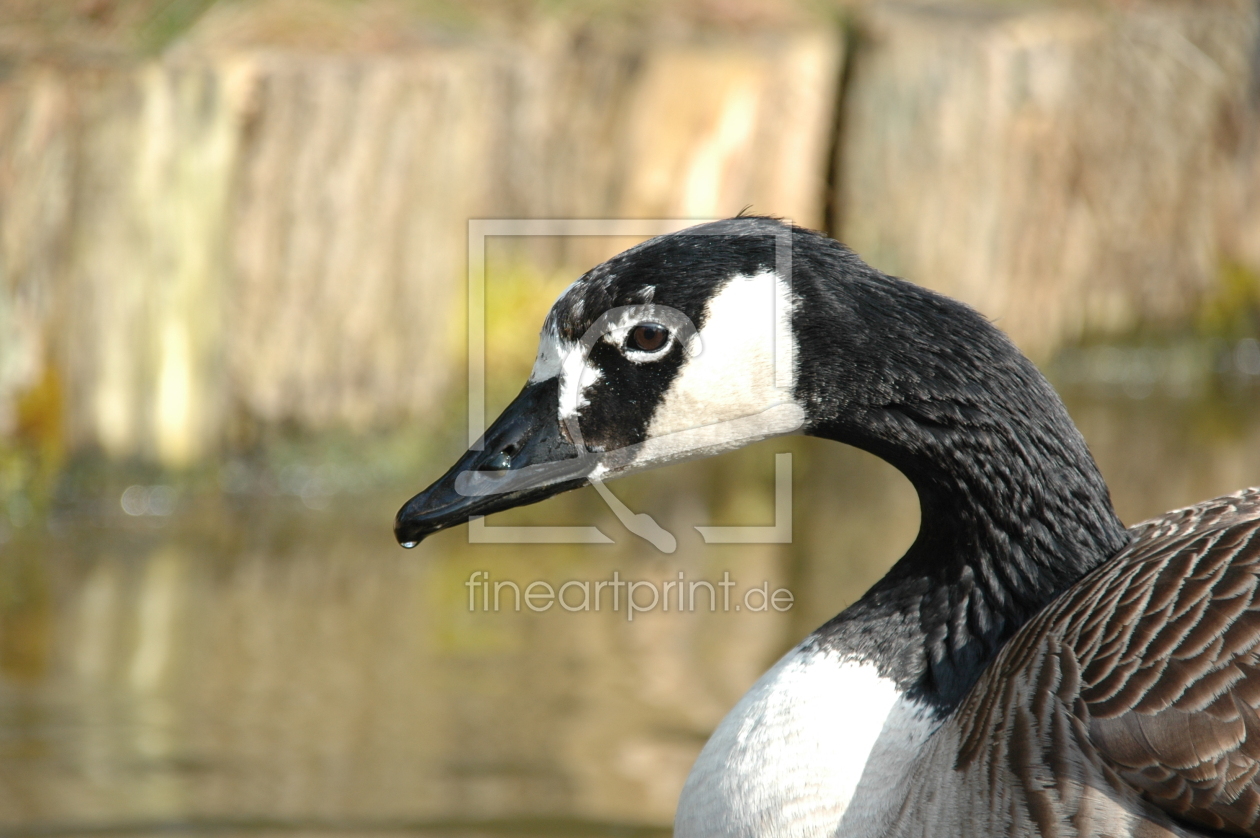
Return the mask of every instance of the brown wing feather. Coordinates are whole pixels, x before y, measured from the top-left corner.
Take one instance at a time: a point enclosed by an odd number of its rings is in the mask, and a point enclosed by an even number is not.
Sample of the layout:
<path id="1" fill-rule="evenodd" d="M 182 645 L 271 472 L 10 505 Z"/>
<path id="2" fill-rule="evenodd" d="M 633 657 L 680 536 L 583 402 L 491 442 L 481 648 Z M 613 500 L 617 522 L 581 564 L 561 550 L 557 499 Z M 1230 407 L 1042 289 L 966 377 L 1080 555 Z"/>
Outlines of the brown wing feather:
<path id="1" fill-rule="evenodd" d="M 1165 515 L 1132 528 L 1131 545 L 1048 606 L 1009 641 L 958 708 L 933 737 L 903 781 L 904 802 L 884 831 L 891 836 L 1123 836 L 1127 838 L 1178 838 L 1227 831 L 1258 836 L 1257 795 L 1260 772 L 1260 660 L 1260 584 L 1260 488 Z"/>
<path id="2" fill-rule="evenodd" d="M 1133 566 L 1156 570 L 1147 583 L 1156 594 L 1115 611 L 1115 618 L 1127 624 L 1124 643 L 1105 655 L 1101 644 L 1086 642 L 1068 619 L 1062 626 L 1062 637 L 1081 665 L 1081 714 L 1088 727 L 1090 742 L 1123 779 L 1160 808 L 1184 820 L 1244 834 L 1260 834 L 1260 604 L 1260 493 L 1251 492 L 1214 507 L 1212 524 L 1185 528 L 1120 557 L 1086 587 L 1100 591 L 1127 583 Z"/>
<path id="3" fill-rule="evenodd" d="M 952 800 L 959 826 L 994 818 L 998 808 L 1007 834 L 1186 834 L 1165 812 L 1183 823 L 1260 836 L 1260 488 L 1174 512 L 1136 527 L 1130 547 L 1073 587 L 1015 635 L 935 739 L 935 753 L 924 760 L 900 821 L 925 793 Z M 954 771 L 941 771 L 945 748 L 952 749 Z"/>

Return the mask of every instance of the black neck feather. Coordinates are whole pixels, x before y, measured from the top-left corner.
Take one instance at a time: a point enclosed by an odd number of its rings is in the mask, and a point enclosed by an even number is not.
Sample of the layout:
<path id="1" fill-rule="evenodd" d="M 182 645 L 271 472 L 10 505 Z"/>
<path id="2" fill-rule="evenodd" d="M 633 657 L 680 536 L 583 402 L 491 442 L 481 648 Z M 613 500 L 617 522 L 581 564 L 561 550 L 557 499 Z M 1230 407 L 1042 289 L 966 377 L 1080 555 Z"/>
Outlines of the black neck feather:
<path id="1" fill-rule="evenodd" d="M 860 601 L 819 630 L 819 641 L 865 652 L 916 697 L 946 711 L 956 705 L 1007 638 L 1057 594 L 1121 548 L 1128 539 L 1089 450 L 1051 386 L 1004 335 L 967 306 L 874 271 L 842 247 L 808 241 L 795 247 L 794 291 L 800 301 L 793 319 L 801 354 L 797 390 L 811 417 L 809 433 L 866 449 L 896 466 L 914 485 L 921 505 L 921 531 L 909 551 Z"/>

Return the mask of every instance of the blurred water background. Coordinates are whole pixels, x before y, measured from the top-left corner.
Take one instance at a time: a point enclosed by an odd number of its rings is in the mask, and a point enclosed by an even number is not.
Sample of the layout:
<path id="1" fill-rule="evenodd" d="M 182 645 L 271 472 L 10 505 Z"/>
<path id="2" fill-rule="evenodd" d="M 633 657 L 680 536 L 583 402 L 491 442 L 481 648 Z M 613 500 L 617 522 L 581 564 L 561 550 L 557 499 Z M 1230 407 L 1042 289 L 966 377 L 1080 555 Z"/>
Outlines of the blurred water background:
<path id="1" fill-rule="evenodd" d="M 613 545 L 474 545 L 463 527 L 405 553 L 391 539 L 392 514 L 465 448 L 468 219 L 473 218 L 710 218 L 750 208 L 834 233 L 879 267 L 965 299 L 996 320 L 1051 375 L 1089 441 L 1127 523 L 1260 481 L 1260 6 L 1251 1 L 898 2 L 384 0 L 3 0 L 0 4 L 0 835 L 206 834 L 666 835 L 684 775 L 714 724 L 774 658 L 861 593 L 914 538 L 918 507 L 906 481 L 877 459 L 833 444 L 797 438 L 621 481 L 612 490 L 678 536 L 678 551 L 666 555 L 625 531 L 591 489 L 491 518 L 490 524 L 598 525 Z M 622 239 L 500 239 L 488 242 L 486 316 L 489 415 L 507 403 L 528 373 L 539 323 L 555 294 L 584 269 L 632 242 Z M 466 581 L 478 569 L 495 580 L 720 579 L 793 591 L 790 611 L 593 613 L 470 610 Z M 693 526 L 775 523 L 775 452 L 793 453 L 792 544 L 706 545 Z"/>

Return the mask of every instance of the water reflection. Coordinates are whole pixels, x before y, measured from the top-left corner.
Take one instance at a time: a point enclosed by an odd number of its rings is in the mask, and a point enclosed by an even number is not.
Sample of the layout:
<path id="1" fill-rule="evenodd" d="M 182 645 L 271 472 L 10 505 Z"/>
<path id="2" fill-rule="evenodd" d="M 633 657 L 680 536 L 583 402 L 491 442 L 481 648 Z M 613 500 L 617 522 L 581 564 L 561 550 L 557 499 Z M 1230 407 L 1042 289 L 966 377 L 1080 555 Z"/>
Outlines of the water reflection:
<path id="1" fill-rule="evenodd" d="M 244 835 L 277 829 L 374 834 L 657 834 L 668 826 L 681 782 L 710 729 L 775 656 L 860 594 L 914 538 L 918 506 L 907 484 L 891 468 L 865 454 L 817 440 L 795 439 L 620 481 L 611 487 L 633 511 L 649 513 L 678 538 L 678 552 L 667 556 L 628 534 L 591 489 L 495 517 L 488 524 L 595 524 L 619 542 L 611 545 L 469 545 L 466 528 L 439 534 L 413 552 L 393 544 L 389 516 L 430 474 L 387 489 L 367 490 L 313 464 L 271 478 L 228 468 L 224 492 L 178 493 L 161 483 L 132 483 L 103 500 L 54 516 L 52 530 L 14 529 L 0 568 L 0 830 L 42 834 L 108 827 L 121 834 L 191 823 Z M 1126 522 L 1260 481 L 1260 400 L 1252 387 L 1191 401 L 1156 390 L 1145 398 L 1113 397 L 1083 383 L 1069 388 L 1069 406 L 1092 444 Z M 491 580 L 517 583 L 609 580 L 720 580 L 792 590 L 796 605 L 788 612 L 696 608 L 627 612 L 469 608 L 469 576 L 478 570 Z M 693 526 L 774 524 L 774 452 L 794 453 L 794 543 L 705 545 Z"/>

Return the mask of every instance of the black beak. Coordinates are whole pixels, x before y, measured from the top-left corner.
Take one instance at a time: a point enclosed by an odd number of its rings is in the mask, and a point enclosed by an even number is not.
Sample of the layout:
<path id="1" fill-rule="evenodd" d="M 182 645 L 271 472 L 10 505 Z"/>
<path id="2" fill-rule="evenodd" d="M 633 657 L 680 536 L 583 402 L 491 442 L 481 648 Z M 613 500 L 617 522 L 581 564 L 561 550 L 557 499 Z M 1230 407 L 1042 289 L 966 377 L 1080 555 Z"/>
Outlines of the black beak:
<path id="1" fill-rule="evenodd" d="M 466 522 L 470 518 L 540 501 L 553 495 L 582 486 L 599 461 L 593 454 L 580 455 L 578 450 L 561 431 L 558 414 L 558 379 L 528 384 L 485 433 L 481 450 L 469 450 L 438 481 L 408 501 L 397 514 L 394 531 L 401 546 L 411 548 L 431 533 Z"/>

